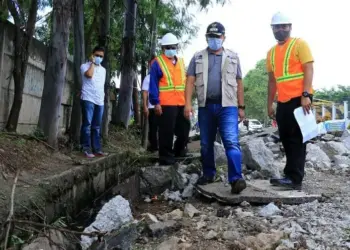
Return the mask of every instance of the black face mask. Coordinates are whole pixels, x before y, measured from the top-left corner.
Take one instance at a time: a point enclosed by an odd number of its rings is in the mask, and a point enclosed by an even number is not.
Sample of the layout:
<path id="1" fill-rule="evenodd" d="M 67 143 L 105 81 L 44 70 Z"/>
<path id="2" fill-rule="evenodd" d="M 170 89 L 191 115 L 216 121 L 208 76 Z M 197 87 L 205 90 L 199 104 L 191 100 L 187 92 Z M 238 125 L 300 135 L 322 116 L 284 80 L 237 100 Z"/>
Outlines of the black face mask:
<path id="1" fill-rule="evenodd" d="M 290 35 L 290 31 L 278 30 L 280 31 L 274 32 L 274 37 L 275 35 L 276 40 L 281 41 L 281 42 L 286 40 L 289 36 Z"/>

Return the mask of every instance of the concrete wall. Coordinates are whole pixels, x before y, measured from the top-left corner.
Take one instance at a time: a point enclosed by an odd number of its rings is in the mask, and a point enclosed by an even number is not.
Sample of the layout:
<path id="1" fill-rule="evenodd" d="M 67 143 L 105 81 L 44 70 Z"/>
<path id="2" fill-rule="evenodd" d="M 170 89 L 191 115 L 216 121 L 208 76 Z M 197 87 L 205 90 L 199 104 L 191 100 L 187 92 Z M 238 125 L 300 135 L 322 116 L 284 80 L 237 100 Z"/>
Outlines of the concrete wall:
<path id="1" fill-rule="evenodd" d="M 32 133 L 36 127 L 38 122 L 41 100 L 42 93 L 44 85 L 44 75 L 47 51 L 47 48 L 44 44 L 37 40 L 33 40 L 32 44 L 29 50 L 29 63 L 27 69 L 24 90 L 23 101 L 19 119 L 18 132 L 21 133 Z M 6 124 L 13 100 L 14 90 L 14 83 L 12 75 L 14 52 L 14 45 L 13 40 L 15 32 L 14 25 L 8 22 L 4 23 L 0 23 L 0 128 L 3 128 Z M 73 82 L 73 65 L 71 61 L 69 61 L 66 79 L 62 101 L 62 107 L 60 111 L 60 128 L 64 130 L 69 119 L 72 101 L 71 94 L 72 93 L 71 89 Z"/>

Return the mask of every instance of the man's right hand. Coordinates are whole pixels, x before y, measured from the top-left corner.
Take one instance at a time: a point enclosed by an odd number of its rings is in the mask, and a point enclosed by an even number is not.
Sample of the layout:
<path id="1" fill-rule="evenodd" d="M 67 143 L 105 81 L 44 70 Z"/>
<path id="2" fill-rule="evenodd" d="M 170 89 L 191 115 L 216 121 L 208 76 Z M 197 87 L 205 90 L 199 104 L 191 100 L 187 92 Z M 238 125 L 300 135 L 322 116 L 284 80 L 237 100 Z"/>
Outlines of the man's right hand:
<path id="1" fill-rule="evenodd" d="M 275 111 L 272 106 L 269 106 L 268 109 L 268 115 L 271 119 L 275 119 Z"/>
<path id="2" fill-rule="evenodd" d="M 155 105 L 155 111 L 156 115 L 161 116 L 162 114 L 162 108 L 160 104 L 156 104 L 158 105 Z"/>
<path id="3" fill-rule="evenodd" d="M 94 55 L 91 55 L 89 59 L 92 63 L 95 63 L 95 59 Z"/>
<path id="4" fill-rule="evenodd" d="M 190 105 L 185 105 L 184 111 L 184 115 L 186 119 L 190 119 L 191 115 L 193 112 L 192 106 Z"/>

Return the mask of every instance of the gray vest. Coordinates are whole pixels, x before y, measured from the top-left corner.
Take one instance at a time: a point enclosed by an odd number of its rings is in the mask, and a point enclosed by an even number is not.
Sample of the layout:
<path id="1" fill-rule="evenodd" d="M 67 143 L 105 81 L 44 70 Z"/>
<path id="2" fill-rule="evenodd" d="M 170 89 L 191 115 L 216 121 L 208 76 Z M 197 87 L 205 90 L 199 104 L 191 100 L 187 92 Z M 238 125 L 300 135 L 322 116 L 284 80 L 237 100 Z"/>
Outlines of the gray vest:
<path id="1" fill-rule="evenodd" d="M 225 107 L 233 106 L 237 106 L 237 83 L 236 78 L 237 72 L 238 58 L 237 53 L 227 49 L 224 49 L 222 56 L 222 67 L 221 65 L 222 73 L 221 79 L 222 87 L 222 106 Z M 198 107 L 205 107 L 206 101 L 207 90 L 208 80 L 208 53 L 207 49 L 200 51 L 195 54 L 196 70 L 196 75 L 195 88 L 197 96 L 198 102 Z"/>

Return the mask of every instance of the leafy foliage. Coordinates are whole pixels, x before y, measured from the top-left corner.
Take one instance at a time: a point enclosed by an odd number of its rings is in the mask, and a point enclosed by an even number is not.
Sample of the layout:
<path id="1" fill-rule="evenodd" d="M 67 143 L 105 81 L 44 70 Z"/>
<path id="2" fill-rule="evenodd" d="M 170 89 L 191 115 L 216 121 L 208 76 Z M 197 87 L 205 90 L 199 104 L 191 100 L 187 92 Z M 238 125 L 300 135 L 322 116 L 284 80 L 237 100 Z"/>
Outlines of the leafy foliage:
<path id="1" fill-rule="evenodd" d="M 331 101 L 338 103 L 342 103 L 344 101 L 349 101 L 350 103 L 350 86 L 337 85 L 336 87 L 333 87 L 329 89 L 323 89 L 316 91 L 315 92 L 315 98 L 324 100 Z"/>
<path id="2" fill-rule="evenodd" d="M 169 3 L 164 3 L 161 1 L 156 11 L 157 19 L 157 38 L 160 39 L 166 32 L 172 32 L 177 36 L 186 38 L 182 43 L 183 47 L 187 45 L 189 40 L 197 33 L 199 27 L 194 24 L 194 16 L 188 12 L 187 4 L 180 2 L 172 1 Z M 151 35 L 152 17 L 152 13 L 154 10 L 154 0 L 138 0 L 136 23 L 136 51 L 137 63 L 136 68 L 140 69 L 140 66 L 148 60 L 149 56 Z M 111 8 L 111 34 L 109 43 L 110 63 L 112 72 L 116 71 L 119 75 L 121 68 L 121 48 L 123 35 L 124 21 L 124 14 L 127 8 L 122 1 L 113 1 Z M 88 57 L 93 47 L 97 44 L 100 25 L 100 1 L 96 0 L 85 0 L 84 6 L 85 24 L 85 38 L 86 56 Z M 47 21 L 37 28 L 36 33 L 37 38 L 47 44 L 50 37 L 51 23 L 50 13 L 44 17 Z M 71 38 L 69 42 L 69 53 L 73 55 L 73 33 L 71 33 Z"/>
<path id="3" fill-rule="evenodd" d="M 265 119 L 267 115 L 266 106 L 267 108 L 267 95 L 268 79 L 268 75 L 266 71 L 266 59 L 261 59 L 263 60 L 258 61 L 255 68 L 249 71 L 243 80 L 244 84 L 244 90 L 246 109 L 246 117 L 251 118 L 262 120 L 261 121 Z"/>
<path id="4" fill-rule="evenodd" d="M 27 21 L 29 13 L 29 9 L 31 5 L 32 0 L 10 0 L 6 2 L 16 5 L 16 8 L 17 12 L 19 21 L 21 22 L 21 25 L 25 25 L 25 24 Z M 45 9 L 46 7 L 50 7 L 52 4 L 52 0 L 38 0 L 38 10 L 41 11 Z M 37 21 L 42 19 L 43 16 L 39 14 L 38 13 L 37 20 Z M 16 17 L 12 17 L 13 19 L 18 18 Z M 7 17 L 9 17 L 9 12 Z"/>

